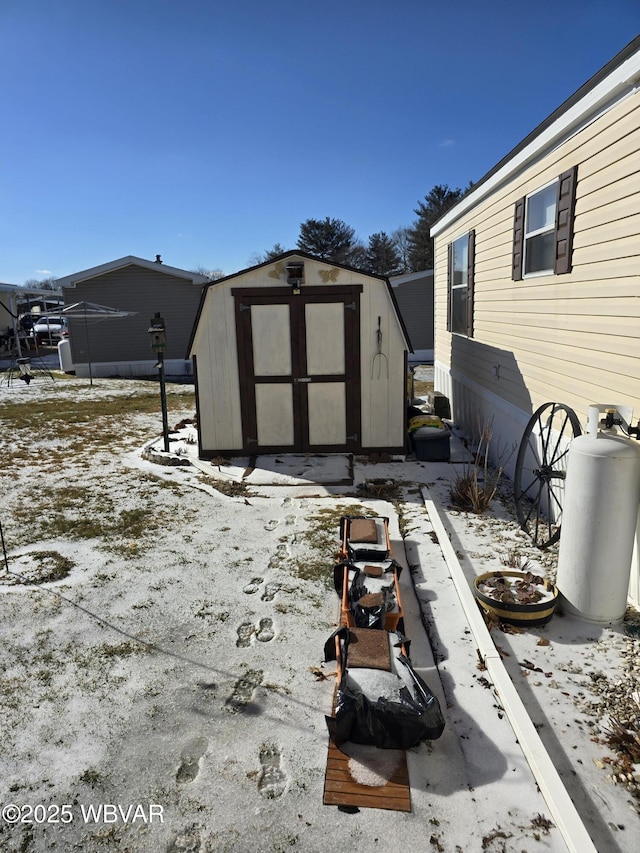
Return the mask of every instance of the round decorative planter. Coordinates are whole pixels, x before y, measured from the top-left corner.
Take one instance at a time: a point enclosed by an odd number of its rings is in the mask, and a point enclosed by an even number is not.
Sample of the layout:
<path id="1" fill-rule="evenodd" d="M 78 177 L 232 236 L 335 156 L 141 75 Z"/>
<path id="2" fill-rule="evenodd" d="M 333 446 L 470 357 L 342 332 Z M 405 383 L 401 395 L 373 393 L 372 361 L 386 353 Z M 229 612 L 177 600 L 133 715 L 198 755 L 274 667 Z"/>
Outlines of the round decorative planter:
<path id="1" fill-rule="evenodd" d="M 487 580 L 498 577 L 502 577 L 515 580 L 525 579 L 526 572 L 511 570 L 499 571 L 487 572 L 475 578 L 474 583 L 474 589 L 477 600 L 483 609 L 494 614 L 503 622 L 522 627 L 534 627 L 546 624 L 551 618 L 555 610 L 558 598 L 558 591 L 554 584 L 544 578 L 541 586 L 544 598 L 534 603 L 518 602 L 504 602 L 497 600 L 483 590 Z"/>

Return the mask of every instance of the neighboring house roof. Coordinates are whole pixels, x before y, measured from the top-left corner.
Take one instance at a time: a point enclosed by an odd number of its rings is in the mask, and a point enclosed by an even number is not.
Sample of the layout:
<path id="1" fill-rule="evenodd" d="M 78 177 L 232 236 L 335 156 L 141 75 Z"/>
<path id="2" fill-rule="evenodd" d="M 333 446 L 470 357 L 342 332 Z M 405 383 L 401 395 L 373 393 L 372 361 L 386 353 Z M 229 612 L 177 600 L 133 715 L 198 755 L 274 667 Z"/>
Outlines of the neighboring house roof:
<path id="1" fill-rule="evenodd" d="M 593 76 L 478 181 L 466 195 L 432 226 L 430 233 L 432 237 L 436 236 L 484 198 L 506 183 L 516 174 L 578 132 L 613 105 L 637 90 L 640 83 L 640 36 L 639 35 Z"/>
<path id="2" fill-rule="evenodd" d="M 299 250 L 290 250 L 282 254 L 261 263 L 213 281 L 207 281 L 207 285 L 203 288 L 199 306 L 190 339 L 187 355 L 191 352 L 209 287 L 214 287 L 235 278 L 261 268 L 266 267 L 285 260 L 291 257 L 297 257 L 326 264 L 330 266 L 337 267 L 358 274 L 381 280 L 385 282 L 405 339 L 409 350 L 413 352 L 409 336 L 392 287 L 388 278 L 377 274 L 371 273 Z"/>
<path id="3" fill-rule="evenodd" d="M 0 292 L 11 293 L 18 295 L 31 295 L 46 296 L 52 299 L 60 296 L 60 294 L 49 289 L 40 289 L 36 287 L 17 285 L 5 283 L 0 283 Z"/>
<path id="4" fill-rule="evenodd" d="M 389 280 L 393 288 L 396 286 L 434 276 L 434 269 L 391 276 Z"/>
<path id="5" fill-rule="evenodd" d="M 76 283 L 87 280 L 124 267 L 132 265 L 138 266 L 176 277 L 185 279 L 197 284 L 205 284 L 210 280 L 204 275 L 169 266 L 160 261 L 152 261 L 134 256 L 127 256 L 55 280 L 60 287 L 73 287 Z"/>

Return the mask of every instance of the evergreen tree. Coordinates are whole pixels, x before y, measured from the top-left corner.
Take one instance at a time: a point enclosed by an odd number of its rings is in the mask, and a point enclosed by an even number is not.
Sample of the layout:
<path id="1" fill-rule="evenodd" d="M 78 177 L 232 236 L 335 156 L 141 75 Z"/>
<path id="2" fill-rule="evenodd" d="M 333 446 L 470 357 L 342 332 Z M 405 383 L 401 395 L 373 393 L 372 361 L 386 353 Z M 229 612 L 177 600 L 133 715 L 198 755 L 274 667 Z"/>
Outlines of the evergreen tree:
<path id="1" fill-rule="evenodd" d="M 400 259 L 394 241 L 384 232 L 377 232 L 370 236 L 366 253 L 366 268 L 369 272 L 386 277 L 397 274 L 400 267 Z"/>
<path id="2" fill-rule="evenodd" d="M 430 235 L 430 230 L 433 224 L 442 216 L 471 188 L 471 183 L 466 190 L 450 188 L 446 185 L 436 185 L 425 197 L 414 211 L 419 219 L 408 229 L 409 241 L 409 263 L 412 271 L 431 270 L 434 266 L 433 241 Z"/>
<path id="3" fill-rule="evenodd" d="M 271 249 L 269 249 L 262 253 L 255 253 L 249 258 L 248 263 L 252 266 L 257 265 L 271 261 L 283 254 L 285 254 L 287 251 L 281 243 L 276 242 Z"/>
<path id="4" fill-rule="evenodd" d="M 297 245 L 299 249 L 320 258 L 341 263 L 349 264 L 350 252 L 356 249 L 355 231 L 340 219 L 332 219 L 327 216 L 324 220 L 308 219 L 301 224 Z"/>
<path id="5" fill-rule="evenodd" d="M 283 254 L 287 251 L 281 243 L 276 242 L 271 249 L 265 251 L 260 257 L 258 263 L 271 261 Z"/>

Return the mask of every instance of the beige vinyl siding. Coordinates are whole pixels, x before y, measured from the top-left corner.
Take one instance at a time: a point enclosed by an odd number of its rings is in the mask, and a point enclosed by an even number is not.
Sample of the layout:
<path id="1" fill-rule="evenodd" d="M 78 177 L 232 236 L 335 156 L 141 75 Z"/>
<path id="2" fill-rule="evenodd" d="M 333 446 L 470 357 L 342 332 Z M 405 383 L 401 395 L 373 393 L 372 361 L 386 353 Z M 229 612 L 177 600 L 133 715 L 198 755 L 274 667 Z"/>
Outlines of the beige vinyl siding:
<path id="1" fill-rule="evenodd" d="M 150 319 L 158 311 L 165 318 L 167 329 L 166 359 L 185 359 L 191 333 L 199 304 L 202 285 L 162 272 L 131 265 L 76 283 L 74 287 L 64 288 L 66 305 L 83 300 L 122 310 L 135 312 L 134 316 L 121 319 L 111 319 L 94 323 L 90 321 L 87 329 L 89 337 L 89 352 L 92 363 L 146 361 L 154 358 L 148 332 Z M 83 320 L 71 319 L 69 324 L 72 355 L 74 363 L 87 362 L 85 326 Z"/>
<path id="2" fill-rule="evenodd" d="M 640 96 L 636 93 L 605 113 L 477 205 L 436 238 L 435 281 L 436 311 L 436 361 L 523 411 L 530 412 L 543 402 L 556 401 L 571 405 L 584 423 L 588 403 L 614 403 L 631 405 L 640 416 L 640 384 L 638 380 L 640 288 Z M 545 275 L 511 281 L 513 211 L 516 200 L 548 183 L 577 163 L 578 169 L 572 272 L 565 275 Z M 473 227 L 476 232 L 474 338 L 470 340 L 446 333 L 447 275 L 447 244 Z"/>

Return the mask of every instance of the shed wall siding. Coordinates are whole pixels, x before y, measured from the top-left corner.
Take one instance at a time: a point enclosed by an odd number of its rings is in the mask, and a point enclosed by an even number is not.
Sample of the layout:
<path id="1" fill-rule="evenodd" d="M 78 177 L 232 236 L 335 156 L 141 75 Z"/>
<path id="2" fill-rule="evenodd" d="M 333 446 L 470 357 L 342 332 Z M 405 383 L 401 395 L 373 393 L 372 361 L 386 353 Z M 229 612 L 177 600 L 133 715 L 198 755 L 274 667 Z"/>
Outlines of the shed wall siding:
<path id="1" fill-rule="evenodd" d="M 436 357 L 438 377 L 450 372 L 467 387 L 502 398 L 510 406 L 528 415 L 544 402 L 556 400 L 573 407 L 584 424 L 589 403 L 607 402 L 631 405 L 640 415 L 640 388 L 637 380 L 640 304 L 640 94 L 632 95 L 534 164 L 435 238 Z M 513 211 L 516 200 L 546 184 L 577 163 L 578 171 L 572 272 L 565 275 L 547 275 L 511 281 Z M 447 244 L 473 227 L 476 231 L 474 339 L 449 334 L 446 330 L 447 278 Z"/>
<path id="2" fill-rule="evenodd" d="M 159 311 L 167 323 L 167 340 L 166 359 L 184 359 L 199 303 L 202 286 L 169 274 L 131 265 L 78 283 L 64 290 L 66 305 L 83 300 L 122 310 L 136 312 L 134 316 L 121 319 L 111 319 L 88 324 L 89 352 L 92 362 L 124 362 L 147 361 L 153 357 L 148 331 L 150 318 Z M 87 353 L 85 329 L 83 320 L 71 319 L 69 323 L 71 348 L 74 363 L 87 362 Z"/>
<path id="3" fill-rule="evenodd" d="M 201 442 L 204 449 L 241 449 L 243 445 L 241 426 L 240 391 L 239 371 L 238 367 L 234 300 L 231 294 L 232 283 L 224 283 L 208 289 L 192 351 L 197 355 L 199 407 L 207 415 L 200 417 Z"/>
<path id="4" fill-rule="evenodd" d="M 405 348 L 400 328 L 386 287 L 383 282 L 369 280 L 361 297 L 361 383 L 362 447 L 379 448 L 404 445 L 405 384 L 397 381 L 397 376 L 403 376 Z M 381 355 L 378 354 L 378 317 L 381 317 Z"/>
<path id="5" fill-rule="evenodd" d="M 359 284 L 364 285 L 360 301 L 361 373 L 362 446 L 371 448 L 404 447 L 404 382 L 398 378 L 404 376 L 405 344 L 403 332 L 385 282 L 355 272 L 336 268 L 330 264 L 305 258 L 305 283 L 314 287 Z M 233 450 L 242 448 L 239 366 L 237 356 L 235 306 L 232 290 L 244 287 L 268 289 L 285 285 L 284 267 L 279 273 L 276 265 L 266 265 L 208 287 L 194 338 L 191 353 L 197 357 L 201 441 L 203 451 L 222 449 Z M 381 318 L 382 350 L 387 359 L 377 356 L 377 339 L 378 317 Z M 334 272 L 331 276 L 320 277 L 320 272 Z"/>

